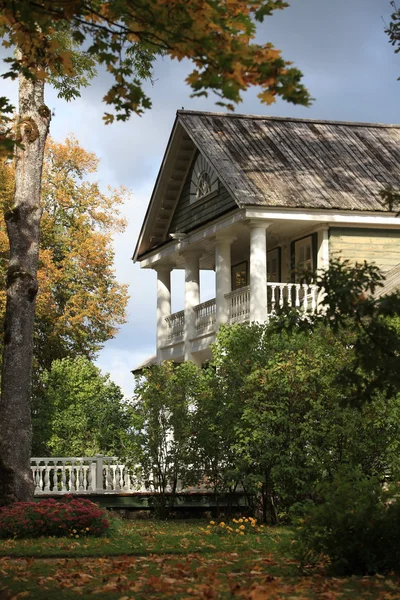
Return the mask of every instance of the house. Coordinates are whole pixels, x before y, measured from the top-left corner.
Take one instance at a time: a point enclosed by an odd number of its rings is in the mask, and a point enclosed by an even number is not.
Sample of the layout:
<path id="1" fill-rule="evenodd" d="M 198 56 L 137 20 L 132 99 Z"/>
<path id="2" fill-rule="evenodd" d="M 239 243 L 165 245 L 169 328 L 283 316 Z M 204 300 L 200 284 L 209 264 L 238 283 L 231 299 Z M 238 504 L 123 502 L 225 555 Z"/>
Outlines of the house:
<path id="1" fill-rule="evenodd" d="M 383 206 L 379 192 L 388 187 L 400 188 L 400 126 L 241 115 L 178 111 L 133 257 L 144 268 L 155 269 L 157 277 L 157 362 L 168 359 L 178 362 L 189 359 L 199 364 L 210 357 L 210 345 L 220 324 L 244 321 L 264 322 L 277 306 L 285 301 L 301 310 L 315 310 L 318 300 L 315 287 L 296 281 L 296 269 L 325 269 L 331 257 L 337 256 L 354 261 L 366 260 L 375 263 L 389 274 L 392 287 L 400 280 L 400 219 Z M 173 269 L 185 269 L 184 309 L 172 315 L 170 276 Z M 199 273 L 200 269 L 215 270 L 216 298 L 200 304 Z"/>

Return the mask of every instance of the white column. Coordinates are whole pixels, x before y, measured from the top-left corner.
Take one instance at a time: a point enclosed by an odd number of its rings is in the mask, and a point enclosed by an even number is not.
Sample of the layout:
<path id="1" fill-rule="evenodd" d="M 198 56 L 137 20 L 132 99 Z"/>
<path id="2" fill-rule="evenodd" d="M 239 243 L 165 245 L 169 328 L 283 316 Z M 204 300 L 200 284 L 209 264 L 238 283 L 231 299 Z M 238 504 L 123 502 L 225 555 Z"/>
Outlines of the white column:
<path id="1" fill-rule="evenodd" d="M 219 325 L 228 321 L 228 309 L 225 294 L 228 294 L 231 290 L 231 245 L 236 238 L 231 236 L 217 236 L 216 240 L 215 257 L 216 289 L 216 330 L 219 330 Z"/>
<path id="2" fill-rule="evenodd" d="M 317 263 L 317 268 L 319 272 L 328 268 L 329 266 L 329 228 L 324 226 L 318 233 L 318 240 Z"/>
<path id="3" fill-rule="evenodd" d="M 163 265 L 156 267 L 157 273 L 157 357 L 160 357 L 160 350 L 167 342 L 167 337 L 168 327 L 165 318 L 171 314 L 171 285 L 170 281 L 171 267 Z"/>
<path id="4" fill-rule="evenodd" d="M 185 263 L 185 300 L 184 304 L 185 316 L 184 339 L 184 360 L 189 361 L 198 362 L 191 352 L 191 341 L 195 334 L 195 314 L 194 307 L 200 303 L 200 290 L 199 267 L 199 261 L 201 252 L 197 251 L 188 251 L 184 253 Z"/>
<path id="5" fill-rule="evenodd" d="M 250 321 L 255 322 L 264 323 L 267 318 L 267 255 L 266 230 L 270 224 L 263 221 L 254 220 L 249 222 L 250 232 Z"/>

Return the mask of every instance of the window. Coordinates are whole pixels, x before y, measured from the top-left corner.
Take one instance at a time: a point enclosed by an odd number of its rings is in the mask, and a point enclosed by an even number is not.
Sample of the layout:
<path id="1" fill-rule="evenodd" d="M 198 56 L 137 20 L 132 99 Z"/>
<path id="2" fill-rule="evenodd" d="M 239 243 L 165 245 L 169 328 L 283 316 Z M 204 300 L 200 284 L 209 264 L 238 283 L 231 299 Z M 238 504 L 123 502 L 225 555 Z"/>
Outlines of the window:
<path id="1" fill-rule="evenodd" d="M 267 278 L 268 282 L 279 282 L 281 279 L 281 275 L 280 270 L 281 272 L 280 257 L 280 248 L 276 248 L 267 252 Z"/>
<path id="2" fill-rule="evenodd" d="M 231 280 L 232 286 L 232 291 L 236 290 L 240 288 L 248 286 L 248 274 L 247 261 L 242 262 L 233 266 L 232 267 Z"/>
<path id="3" fill-rule="evenodd" d="M 190 203 L 192 203 L 205 199 L 214 193 L 217 193 L 219 188 L 219 182 L 215 171 L 204 157 L 199 153 L 194 161 L 190 183 Z"/>
<path id="4" fill-rule="evenodd" d="M 196 195 L 196 199 L 200 199 L 210 193 L 211 193 L 211 179 L 209 174 L 205 171 L 204 171 L 198 176 Z"/>
<path id="5" fill-rule="evenodd" d="M 317 234 L 313 234 L 292 242 L 291 247 L 292 263 L 291 267 L 293 280 L 299 281 L 301 278 L 301 274 L 307 271 L 313 272 L 316 268 Z"/>

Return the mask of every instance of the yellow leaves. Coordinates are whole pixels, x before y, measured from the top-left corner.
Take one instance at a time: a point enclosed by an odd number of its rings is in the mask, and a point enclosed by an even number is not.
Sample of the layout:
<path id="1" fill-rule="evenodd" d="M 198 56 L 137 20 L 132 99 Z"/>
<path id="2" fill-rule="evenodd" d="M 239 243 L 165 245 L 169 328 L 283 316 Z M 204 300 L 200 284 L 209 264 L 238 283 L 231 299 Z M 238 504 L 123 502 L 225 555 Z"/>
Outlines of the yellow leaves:
<path id="1" fill-rule="evenodd" d="M 44 81 L 46 77 L 46 71 L 44 68 L 40 68 L 38 69 L 37 69 L 35 74 L 36 74 L 37 79 Z"/>
<path id="2" fill-rule="evenodd" d="M 102 118 L 106 125 L 116 120 L 126 120 L 133 112 L 139 115 L 152 104 L 143 89 L 142 82 L 148 77 L 155 55 L 151 52 L 159 52 L 179 61 L 187 58 L 193 62 L 198 71 L 187 79 L 195 95 L 206 95 L 208 90 L 216 92 L 225 101 L 222 105 L 230 109 L 241 100 L 241 93 L 251 86 L 260 86 L 266 90 L 260 100 L 269 103 L 273 101 L 272 92 L 298 104 L 309 104 L 310 97 L 300 81 L 302 75 L 295 69 L 284 70 L 276 64 L 281 54 L 269 44 L 262 46 L 254 44 L 256 32 L 255 20 L 287 5 L 284 1 L 246 0 L 189 0 L 150 0 L 146 2 L 132 2 L 128 0 L 112 0 L 95 3 L 86 3 L 76 0 L 32 4 L 27 0 L 19 0 L 19 13 L 14 11 L 14 2 L 6 0 L 0 2 L 0 23 L 5 29 L 3 45 L 18 45 L 23 53 L 23 66 L 35 73 L 38 63 L 42 67 L 38 74 L 41 79 L 60 74 L 69 77 L 76 75 L 71 53 L 62 51 L 52 37 L 59 24 L 73 23 L 75 37 L 83 47 L 88 47 L 93 60 L 99 63 L 111 73 L 115 81 L 102 100 L 115 108 L 115 114 L 108 110 Z M 126 62 L 120 60 L 120 48 L 130 45 L 134 48 L 143 41 L 150 52 L 142 61 L 140 48 L 138 69 L 128 67 Z"/>
<path id="3" fill-rule="evenodd" d="M 264 103 L 268 105 L 273 104 L 276 100 L 276 93 L 273 91 L 267 89 L 257 95 L 258 98 Z"/>
<path id="4" fill-rule="evenodd" d="M 60 52 L 58 53 L 58 57 L 61 62 L 63 66 L 63 70 L 64 74 L 70 76 L 74 76 L 76 73 L 73 65 L 72 54 L 71 52 L 63 51 L 65 52 Z"/>
<path id="5" fill-rule="evenodd" d="M 114 122 L 115 118 L 113 114 L 105 112 L 102 118 L 106 125 L 112 124 Z"/>
<path id="6" fill-rule="evenodd" d="M 115 279 L 113 268 L 112 234 L 125 228 L 125 221 L 119 214 L 119 207 L 130 195 L 125 188 L 113 189 L 103 192 L 95 181 L 87 181 L 88 175 L 96 172 L 98 161 L 96 156 L 82 148 L 75 138 L 69 138 L 62 144 L 58 144 L 49 138 L 46 150 L 43 174 L 42 197 L 43 215 L 42 219 L 38 277 L 39 291 L 36 302 L 37 328 L 46 347 L 53 348 L 66 338 L 69 345 L 76 343 L 82 347 L 89 343 L 95 346 L 115 333 L 117 325 L 124 322 L 127 297 L 127 286 L 121 285 Z M 3 211 L 9 209 L 13 202 L 14 173 L 12 164 L 5 165 L 0 161 L 0 201 Z M 3 257 L 7 256 L 9 246 L 4 221 L 0 224 L 0 252 Z M 0 317 L 4 315 L 6 295 L 4 285 L 0 289 Z M 4 259 L 0 264 L 0 277 L 4 280 L 7 263 Z"/>

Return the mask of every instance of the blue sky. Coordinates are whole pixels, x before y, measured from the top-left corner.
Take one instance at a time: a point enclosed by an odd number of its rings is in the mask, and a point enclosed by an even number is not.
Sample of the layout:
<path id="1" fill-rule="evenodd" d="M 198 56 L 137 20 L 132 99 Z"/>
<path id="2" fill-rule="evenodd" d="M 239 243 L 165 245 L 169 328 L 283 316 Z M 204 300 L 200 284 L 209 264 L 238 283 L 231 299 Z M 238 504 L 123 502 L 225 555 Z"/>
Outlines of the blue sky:
<path id="1" fill-rule="evenodd" d="M 130 260 L 173 123 L 177 109 L 218 111 L 213 98 L 190 99 L 190 89 L 183 83 L 191 64 L 160 60 L 156 65 L 153 85 L 148 89 L 153 101 L 153 108 L 142 117 L 133 117 L 129 123 L 104 126 L 101 119 L 104 108 L 101 99 L 107 89 L 107 77 L 100 75 L 78 100 L 70 104 L 58 100 L 51 88 L 47 91 L 46 102 L 56 112 L 51 125 L 51 135 L 60 142 L 72 132 L 87 150 L 94 151 L 100 159 L 99 179 L 102 185 L 125 185 L 133 191 L 132 200 L 123 208 L 128 224 L 126 232 L 115 237 L 116 270 L 119 281 L 129 284 L 131 297 L 128 309 L 128 321 L 113 340 L 107 342 L 96 363 L 123 388 L 126 395 L 132 395 L 133 379 L 129 371 L 155 351 L 155 313 L 156 273 L 150 270 L 142 270 Z M 315 100 L 311 108 L 297 107 L 280 101 L 269 107 L 260 104 L 254 90 L 245 95 L 244 100 L 236 109 L 238 113 L 389 123 L 400 123 L 400 54 L 395 55 L 384 33 L 384 21 L 389 22 L 390 0 L 292 0 L 290 7 L 267 19 L 258 29 L 258 42 L 270 41 L 282 50 L 285 58 L 294 62 L 304 73 L 304 81 Z M 181 309 L 183 301 L 183 273 L 174 273 L 172 287 L 173 311 Z M 213 277 L 208 274 L 202 281 L 201 301 L 213 296 Z M 15 84 L 1 80 L 1 95 L 16 96 Z"/>

